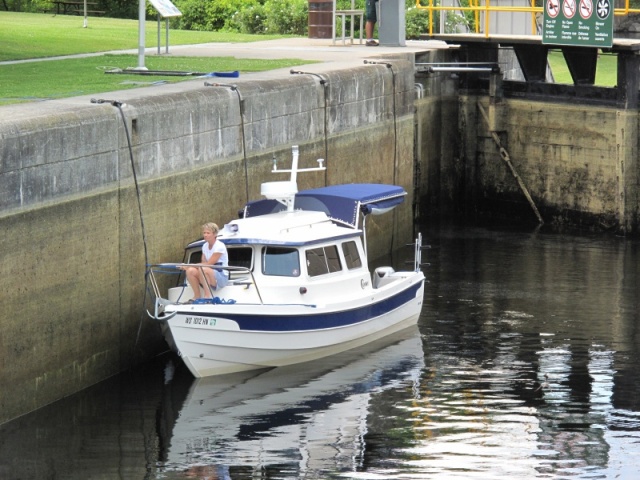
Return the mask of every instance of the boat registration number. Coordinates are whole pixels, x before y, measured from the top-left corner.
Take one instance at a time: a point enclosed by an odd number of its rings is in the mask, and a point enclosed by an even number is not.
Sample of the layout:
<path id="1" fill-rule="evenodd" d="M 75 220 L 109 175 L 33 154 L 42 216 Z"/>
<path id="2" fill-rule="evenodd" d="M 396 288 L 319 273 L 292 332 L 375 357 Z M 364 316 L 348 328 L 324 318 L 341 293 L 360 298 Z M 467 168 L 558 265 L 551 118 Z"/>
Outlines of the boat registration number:
<path id="1" fill-rule="evenodd" d="M 199 317 L 193 317 L 189 316 L 185 317 L 185 324 L 200 325 L 204 325 L 215 326 L 216 324 L 216 319 L 207 318 Z"/>

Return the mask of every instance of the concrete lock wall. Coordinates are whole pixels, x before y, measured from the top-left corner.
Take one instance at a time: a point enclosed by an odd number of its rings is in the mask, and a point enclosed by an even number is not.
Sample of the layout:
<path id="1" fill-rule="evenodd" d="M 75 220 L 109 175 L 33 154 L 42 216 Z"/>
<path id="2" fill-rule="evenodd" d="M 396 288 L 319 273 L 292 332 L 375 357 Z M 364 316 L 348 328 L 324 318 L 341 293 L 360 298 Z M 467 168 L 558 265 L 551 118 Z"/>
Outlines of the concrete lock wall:
<path id="1" fill-rule="evenodd" d="M 436 75 L 416 75 L 417 88 L 416 111 L 416 136 L 415 140 L 418 199 L 419 205 L 418 216 L 432 215 L 436 212 L 442 215 L 448 215 L 461 211 L 464 196 L 460 194 L 459 182 L 465 177 L 460 172 L 462 163 L 459 151 L 460 139 L 458 127 L 459 115 L 457 82 L 452 76 Z M 436 50 L 420 55 L 416 63 L 440 63 L 450 61 L 450 54 L 441 50 Z"/>
<path id="2" fill-rule="evenodd" d="M 261 182 L 288 179 L 288 174 L 271 175 L 274 155 L 280 168 L 290 167 L 292 144 L 300 145 L 300 166 L 317 166 L 316 158 L 326 158 L 327 171 L 299 175 L 299 188 L 354 182 L 381 182 L 401 184 L 410 192 L 405 206 L 392 218 L 379 217 L 368 222 L 371 258 L 403 245 L 412 233 L 414 86 L 412 58 L 399 54 L 390 69 L 383 65 L 366 65 L 334 71 L 318 66 L 315 71 L 327 82 L 323 86 L 316 75 L 291 75 L 283 70 L 237 79 L 237 90 L 222 86 L 204 87 L 202 80 L 109 94 L 124 103 L 125 129 L 118 109 L 109 104 L 93 105 L 87 97 L 0 108 L 0 238 L 2 310 L 0 337 L 0 398 L 0 424 L 91 385 L 167 349 L 157 326 L 143 312 L 145 245 L 149 262 L 181 261 L 184 244 L 200 236 L 200 225 L 208 220 L 222 224 L 234 218 L 247 199 L 258 199 Z M 132 140 L 133 161 L 140 192 L 138 201 L 126 133 Z M 140 204 L 144 226 L 143 238 L 139 211 Z"/>
<path id="3" fill-rule="evenodd" d="M 416 74 L 416 81 L 423 85 L 423 98 L 417 101 L 417 145 L 421 185 L 426 195 L 420 195 L 422 214 L 480 214 L 506 219 L 538 223 L 537 216 L 503 158 L 493 136 L 497 136 L 546 224 L 577 226 L 600 231 L 607 229 L 626 235 L 637 235 L 640 228 L 640 182 L 638 109 L 627 100 L 634 95 L 622 94 L 635 85 L 612 88 L 593 89 L 591 101 L 583 100 L 581 87 L 553 89 L 530 90 L 511 87 L 519 92 L 512 97 L 505 96 L 501 79 L 485 78 L 485 83 L 473 81 L 464 76 L 433 72 Z M 416 65 L 432 62 L 443 63 L 459 61 L 466 53 L 449 50 L 416 61 Z M 472 50 L 471 61 L 488 60 L 485 49 Z M 626 69 L 634 69 L 635 61 L 625 59 Z M 618 74 L 623 83 L 626 79 L 623 68 Z M 490 44 L 487 51 L 497 50 L 496 44 Z"/>
<path id="4" fill-rule="evenodd" d="M 461 134 L 465 135 L 464 143 L 471 147 L 465 153 L 467 196 L 475 198 L 479 209 L 536 221 L 536 216 L 503 159 L 489 130 L 496 131 L 515 168 L 531 195 L 545 222 L 551 224 L 617 229 L 627 233 L 637 231 L 638 191 L 638 111 L 623 111 L 613 107 L 514 99 L 501 99 L 493 108 L 489 97 L 461 96 L 460 101 Z M 493 112 L 494 125 L 488 126 L 477 104 L 484 105 L 485 112 Z"/>

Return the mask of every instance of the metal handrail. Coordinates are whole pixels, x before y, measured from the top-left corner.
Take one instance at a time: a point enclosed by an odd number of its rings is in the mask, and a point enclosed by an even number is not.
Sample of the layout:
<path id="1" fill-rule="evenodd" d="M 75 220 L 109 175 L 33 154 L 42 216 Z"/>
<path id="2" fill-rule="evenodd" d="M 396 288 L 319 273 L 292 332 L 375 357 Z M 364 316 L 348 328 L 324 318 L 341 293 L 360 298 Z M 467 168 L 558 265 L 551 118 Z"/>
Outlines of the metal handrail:
<path id="1" fill-rule="evenodd" d="M 152 318 L 166 320 L 172 317 L 175 313 L 171 315 L 160 317 L 162 307 L 169 303 L 162 295 L 156 279 L 156 273 L 177 274 L 182 274 L 182 267 L 197 267 L 201 269 L 208 268 L 219 270 L 225 270 L 238 273 L 247 274 L 251 277 L 251 280 L 256 289 L 257 294 L 261 304 L 263 303 L 259 290 L 251 269 L 244 267 L 215 265 L 180 263 L 162 263 L 158 264 L 147 264 L 147 276 L 155 297 L 155 310 L 154 315 L 147 311 L 148 315 Z M 214 292 L 209 285 L 210 294 L 214 297 Z"/>
<path id="2" fill-rule="evenodd" d="M 495 12 L 519 12 L 531 14 L 531 21 L 532 31 L 537 31 L 537 23 L 536 14 L 543 14 L 543 6 L 537 6 L 533 5 L 526 7 L 504 6 L 495 6 L 491 5 L 491 0 L 486 0 L 484 5 L 480 4 L 481 0 L 469 0 L 470 6 L 446 6 L 434 5 L 434 0 L 429 0 L 429 5 L 422 5 L 420 0 L 416 0 L 416 8 L 422 10 L 427 10 L 429 14 L 429 35 L 433 35 L 433 25 L 434 21 L 433 16 L 434 12 L 441 11 L 452 11 L 456 12 L 465 11 L 470 11 L 474 12 L 475 22 L 475 33 L 482 33 L 479 20 L 480 14 L 484 13 L 484 37 L 490 38 L 489 26 L 490 15 Z M 625 4 L 624 8 L 614 8 L 614 15 L 619 16 L 625 16 L 634 13 L 640 13 L 640 9 L 634 8 L 630 8 L 630 0 L 625 0 Z M 493 0 L 497 4 L 499 0 Z"/>

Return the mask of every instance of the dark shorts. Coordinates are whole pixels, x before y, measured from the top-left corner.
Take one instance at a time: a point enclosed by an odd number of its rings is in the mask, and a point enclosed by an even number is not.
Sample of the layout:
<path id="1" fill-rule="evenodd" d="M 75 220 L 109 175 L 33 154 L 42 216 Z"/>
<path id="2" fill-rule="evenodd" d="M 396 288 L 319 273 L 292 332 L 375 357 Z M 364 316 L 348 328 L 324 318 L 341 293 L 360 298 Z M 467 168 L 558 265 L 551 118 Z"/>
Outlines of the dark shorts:
<path id="1" fill-rule="evenodd" d="M 367 21 L 376 22 L 377 22 L 376 3 L 377 5 L 378 0 L 366 0 L 365 16 Z"/>

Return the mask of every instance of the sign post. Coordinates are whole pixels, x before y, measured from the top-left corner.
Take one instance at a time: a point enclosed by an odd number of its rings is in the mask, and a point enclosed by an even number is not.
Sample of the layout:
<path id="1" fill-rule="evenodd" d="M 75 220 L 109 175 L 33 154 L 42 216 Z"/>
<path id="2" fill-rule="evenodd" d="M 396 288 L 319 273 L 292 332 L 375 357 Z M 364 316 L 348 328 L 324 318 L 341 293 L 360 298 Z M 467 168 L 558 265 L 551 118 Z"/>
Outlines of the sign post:
<path id="1" fill-rule="evenodd" d="M 160 54 L 161 38 L 161 18 L 165 18 L 166 47 L 166 53 L 169 53 L 169 24 L 168 19 L 172 17 L 177 17 L 183 15 L 174 4 L 169 0 L 149 0 L 158 13 L 158 30 L 157 34 L 158 40 L 158 54 Z"/>
<path id="2" fill-rule="evenodd" d="M 139 18 L 138 41 L 138 65 L 136 68 L 140 70 L 147 70 L 145 63 L 145 40 L 146 4 L 146 0 L 138 0 L 138 14 Z"/>
<path id="3" fill-rule="evenodd" d="M 138 55 L 138 70 L 147 70 L 145 63 L 145 42 L 146 0 L 139 0 L 139 22 Z M 170 0 L 149 0 L 158 13 L 158 53 L 160 53 L 160 17 L 167 18 L 181 16 L 182 14 Z M 166 22 L 166 50 L 168 54 L 169 43 L 169 30 L 168 19 Z"/>
<path id="4" fill-rule="evenodd" d="M 613 0 L 544 0 L 545 4 L 544 12 L 542 44 L 548 44 L 605 48 L 610 48 L 613 43 Z"/>

